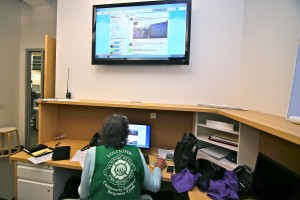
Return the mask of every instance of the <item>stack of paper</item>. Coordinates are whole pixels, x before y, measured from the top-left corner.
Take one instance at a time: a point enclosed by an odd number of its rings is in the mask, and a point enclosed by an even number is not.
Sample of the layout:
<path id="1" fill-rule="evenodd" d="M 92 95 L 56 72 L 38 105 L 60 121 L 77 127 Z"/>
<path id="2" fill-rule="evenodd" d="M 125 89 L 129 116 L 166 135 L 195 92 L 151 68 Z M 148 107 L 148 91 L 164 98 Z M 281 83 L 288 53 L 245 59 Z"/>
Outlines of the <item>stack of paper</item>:
<path id="1" fill-rule="evenodd" d="M 211 120 L 206 120 L 206 124 L 209 128 L 210 127 L 223 130 L 232 131 L 234 130 L 234 125 L 232 124 L 230 124 L 222 122 Z"/>
<path id="2" fill-rule="evenodd" d="M 237 148 L 238 144 L 238 139 L 236 138 L 231 137 L 227 136 L 215 135 L 211 135 L 213 136 L 209 136 L 209 140 L 210 140 L 221 143 L 227 144 L 232 146 L 236 146 Z"/>
<path id="3" fill-rule="evenodd" d="M 35 164 L 39 164 L 47 161 L 52 159 L 52 157 L 53 153 L 48 153 L 50 154 L 46 154 L 42 156 L 36 157 L 32 157 L 28 158 L 28 160 Z"/>
<path id="4" fill-rule="evenodd" d="M 158 149 L 158 157 L 166 159 L 168 155 L 168 158 L 171 157 L 169 158 L 173 158 L 174 152 L 174 150 L 170 150 L 159 148 Z"/>
<path id="5" fill-rule="evenodd" d="M 87 151 L 87 150 L 84 151 L 78 150 L 71 160 L 71 161 L 78 162 L 79 162 L 82 168 L 84 167 L 84 163 Z"/>
<path id="6" fill-rule="evenodd" d="M 217 146 L 214 145 L 204 148 L 199 149 L 199 151 L 200 151 L 212 157 L 217 159 L 221 159 L 225 157 L 230 153 L 233 151 Z"/>

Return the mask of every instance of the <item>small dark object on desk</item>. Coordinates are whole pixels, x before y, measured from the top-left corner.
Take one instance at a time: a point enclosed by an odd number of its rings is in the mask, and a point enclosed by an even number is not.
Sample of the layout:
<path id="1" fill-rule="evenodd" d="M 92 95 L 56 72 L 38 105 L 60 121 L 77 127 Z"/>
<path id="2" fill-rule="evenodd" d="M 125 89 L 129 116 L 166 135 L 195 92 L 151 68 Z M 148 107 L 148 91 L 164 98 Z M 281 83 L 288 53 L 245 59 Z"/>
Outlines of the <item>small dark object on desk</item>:
<path id="1" fill-rule="evenodd" d="M 84 151 L 90 148 L 90 147 L 97 146 L 101 144 L 101 134 L 97 132 L 96 132 L 91 139 L 89 144 L 85 146 L 82 148 L 81 147 L 81 151 Z"/>
<path id="2" fill-rule="evenodd" d="M 167 173 L 169 173 L 173 174 L 174 168 L 174 166 L 168 166 L 167 169 Z"/>
<path id="3" fill-rule="evenodd" d="M 55 147 L 60 145 L 62 143 L 60 142 L 59 142 L 55 144 Z"/>
<path id="4" fill-rule="evenodd" d="M 84 151 L 90 148 L 90 145 L 89 144 L 87 145 L 82 148 L 81 147 L 81 151 Z"/>
<path id="5" fill-rule="evenodd" d="M 72 147 L 68 146 L 58 146 L 60 147 L 55 147 L 54 151 L 53 152 L 52 159 L 55 160 L 66 160 L 70 158 L 70 148 Z"/>
<path id="6" fill-rule="evenodd" d="M 48 148 L 48 146 L 43 144 L 38 144 L 34 146 L 27 149 L 22 149 L 25 151 L 29 153 L 31 153 L 44 149 Z"/>
<path id="7" fill-rule="evenodd" d="M 143 154 L 145 160 L 147 165 L 149 165 L 150 161 L 149 163 L 149 155 L 145 154 Z"/>
<path id="8" fill-rule="evenodd" d="M 253 178 L 253 171 L 246 165 L 242 165 L 244 166 L 239 166 L 237 167 L 233 170 L 236 174 L 238 178 L 239 191 L 238 192 L 239 197 L 243 197 L 248 191 L 251 187 Z"/>
<path id="9" fill-rule="evenodd" d="M 40 144 L 36 145 L 27 149 L 24 148 L 23 151 L 24 151 L 30 155 L 34 156 L 35 157 L 39 157 L 50 153 L 53 152 L 54 149 L 43 144 Z"/>

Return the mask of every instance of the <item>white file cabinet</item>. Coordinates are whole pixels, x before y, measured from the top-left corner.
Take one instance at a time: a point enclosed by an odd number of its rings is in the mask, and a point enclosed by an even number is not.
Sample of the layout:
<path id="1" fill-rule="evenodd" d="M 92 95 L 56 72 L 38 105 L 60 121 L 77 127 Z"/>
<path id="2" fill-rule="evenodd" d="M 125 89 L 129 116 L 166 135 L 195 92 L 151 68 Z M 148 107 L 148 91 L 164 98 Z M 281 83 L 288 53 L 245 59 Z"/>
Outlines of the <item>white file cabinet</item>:
<path id="1" fill-rule="evenodd" d="M 17 162 L 17 188 L 18 200 L 57 200 L 62 193 L 64 189 L 65 184 L 69 178 L 73 175 L 80 175 L 82 171 L 69 169 L 50 166 L 42 164 L 35 165 L 31 163 Z"/>
<path id="2" fill-rule="evenodd" d="M 50 184 L 41 182 L 33 181 L 19 178 L 18 181 L 18 199 L 21 200 L 42 200 L 40 199 L 46 200 L 50 200 L 54 199 L 53 196 L 53 190 L 54 184 Z"/>
<path id="3" fill-rule="evenodd" d="M 43 165 L 35 165 L 28 163 L 24 163 L 18 162 L 17 165 L 17 177 L 18 199 L 21 200 L 53 200 L 54 198 L 54 170 L 52 166 Z"/>

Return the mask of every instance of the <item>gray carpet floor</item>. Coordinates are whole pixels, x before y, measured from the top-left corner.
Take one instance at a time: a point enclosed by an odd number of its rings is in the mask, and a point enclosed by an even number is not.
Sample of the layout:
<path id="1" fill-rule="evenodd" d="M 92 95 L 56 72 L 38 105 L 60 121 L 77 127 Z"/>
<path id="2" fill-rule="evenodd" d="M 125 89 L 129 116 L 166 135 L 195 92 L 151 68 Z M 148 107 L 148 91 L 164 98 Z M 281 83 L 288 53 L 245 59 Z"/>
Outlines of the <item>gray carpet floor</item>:
<path id="1" fill-rule="evenodd" d="M 14 172 L 13 163 L 10 165 L 7 157 L 3 158 L 0 158 L 0 198 L 10 200 L 14 198 Z"/>
<path id="2" fill-rule="evenodd" d="M 13 161 L 10 166 L 9 163 L 9 159 L 7 157 L 1 158 L 0 159 L 0 200 L 12 200 L 14 197 L 14 172 Z M 36 145 L 38 142 L 38 131 L 34 129 L 31 130 L 30 145 L 32 146 Z"/>

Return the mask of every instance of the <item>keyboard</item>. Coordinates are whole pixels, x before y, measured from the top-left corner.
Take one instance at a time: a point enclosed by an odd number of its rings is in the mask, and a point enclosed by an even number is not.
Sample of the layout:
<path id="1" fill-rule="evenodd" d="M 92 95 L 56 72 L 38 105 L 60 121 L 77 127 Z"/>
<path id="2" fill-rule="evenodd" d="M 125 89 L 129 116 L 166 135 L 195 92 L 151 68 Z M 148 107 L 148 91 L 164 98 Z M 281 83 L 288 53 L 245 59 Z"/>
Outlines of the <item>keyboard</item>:
<path id="1" fill-rule="evenodd" d="M 143 154 L 145 160 L 147 165 L 149 165 L 149 155 L 145 154 Z"/>

